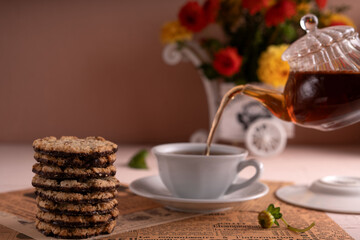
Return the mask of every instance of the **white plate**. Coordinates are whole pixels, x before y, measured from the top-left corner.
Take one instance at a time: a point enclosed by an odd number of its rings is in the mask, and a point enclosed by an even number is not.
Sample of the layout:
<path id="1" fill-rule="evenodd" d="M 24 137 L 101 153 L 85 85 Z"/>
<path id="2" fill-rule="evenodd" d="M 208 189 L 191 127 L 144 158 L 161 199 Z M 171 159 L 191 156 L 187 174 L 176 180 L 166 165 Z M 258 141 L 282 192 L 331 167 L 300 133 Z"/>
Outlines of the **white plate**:
<path id="1" fill-rule="evenodd" d="M 283 187 L 276 191 L 276 196 L 280 199 L 288 203 L 299 206 L 323 211 L 343 213 L 351 213 L 360 214 L 360 178 L 355 177 L 337 176 L 328 176 L 315 181 L 311 186 L 301 185 L 295 185 Z"/>
<path id="2" fill-rule="evenodd" d="M 221 211 L 233 207 L 239 203 L 242 202 L 254 199 L 259 198 L 267 194 L 269 190 L 265 184 L 258 182 L 256 182 L 247 187 L 217 199 L 193 199 L 179 198 L 172 196 L 163 183 L 158 175 L 154 176 L 151 176 L 138 179 L 132 182 L 129 187 L 132 192 L 136 194 L 156 201 L 162 204 L 169 209 L 187 212 L 196 212 L 200 213 Z M 244 179 L 238 178 L 238 182 L 244 181 Z"/>

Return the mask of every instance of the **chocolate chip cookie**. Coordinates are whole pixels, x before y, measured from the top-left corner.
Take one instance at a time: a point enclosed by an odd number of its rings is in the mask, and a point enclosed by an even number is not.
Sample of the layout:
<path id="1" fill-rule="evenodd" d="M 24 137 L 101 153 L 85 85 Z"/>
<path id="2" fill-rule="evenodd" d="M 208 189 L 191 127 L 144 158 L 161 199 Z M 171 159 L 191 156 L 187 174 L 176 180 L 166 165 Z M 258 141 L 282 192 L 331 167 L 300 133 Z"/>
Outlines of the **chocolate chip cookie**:
<path id="1" fill-rule="evenodd" d="M 118 147 L 117 145 L 100 137 L 88 137 L 83 139 L 72 136 L 64 136 L 58 139 L 52 136 L 38 139 L 33 142 L 33 147 L 36 152 L 56 157 L 69 158 L 74 157 L 87 158 L 92 159 L 113 154 L 117 151 Z"/>
<path id="2" fill-rule="evenodd" d="M 35 160 L 39 162 L 47 165 L 51 165 L 61 167 L 78 167 L 82 168 L 95 167 L 107 167 L 115 162 L 116 158 L 116 154 L 112 154 L 97 158 L 93 158 L 73 157 L 64 158 L 62 157 L 56 157 L 49 155 L 43 154 L 36 152 L 35 152 L 34 156 Z"/>
<path id="3" fill-rule="evenodd" d="M 102 192 L 107 191 L 114 191 L 120 186 L 120 182 L 114 177 L 110 177 L 100 178 L 92 179 L 94 178 L 83 180 L 76 179 L 68 180 L 59 180 L 49 179 L 42 177 L 38 175 L 35 175 L 32 180 L 32 185 L 35 187 L 44 189 L 49 190 L 65 192 L 82 193 L 86 193 L 98 191 Z"/>
<path id="4" fill-rule="evenodd" d="M 44 199 L 47 199 L 54 202 L 63 203 L 63 202 L 68 203 L 80 204 L 81 203 L 90 203 L 92 204 L 102 202 L 106 202 L 111 200 L 115 198 L 116 196 L 117 191 L 116 190 L 112 191 L 108 191 L 102 192 L 100 191 L 87 193 L 83 193 L 63 192 L 59 191 L 45 190 L 40 188 L 36 188 L 35 194 L 40 197 Z"/>
<path id="5" fill-rule="evenodd" d="M 92 227 L 104 225 L 115 219 L 119 214 L 118 208 L 114 208 L 108 213 L 104 214 L 100 214 L 88 216 L 80 215 L 76 216 L 72 216 L 64 214 L 58 214 L 50 212 L 46 212 L 39 209 L 37 213 L 36 218 L 43 222 L 49 223 L 57 226 L 64 227 Z"/>
<path id="6" fill-rule="evenodd" d="M 45 199 L 40 198 L 42 197 L 37 197 L 36 200 L 38 206 L 42 211 L 46 212 L 50 212 L 58 214 L 63 214 L 71 216 L 75 216 L 79 215 L 88 216 L 100 214 L 106 214 L 112 211 L 116 207 L 118 203 L 116 199 L 111 200 L 107 202 L 103 202 L 95 204 L 82 204 L 62 203 L 58 203 Z"/>
<path id="7" fill-rule="evenodd" d="M 116 170 L 115 166 L 111 165 L 107 167 L 103 168 L 94 167 L 88 168 L 61 167 L 63 168 L 54 166 L 50 166 L 40 163 L 35 163 L 33 167 L 32 171 L 37 174 L 43 177 L 50 179 L 79 179 L 98 178 L 112 176 L 116 175 Z"/>
<path id="8" fill-rule="evenodd" d="M 106 234 L 111 233 L 116 225 L 116 221 L 114 220 L 113 220 L 106 224 L 99 226 L 86 228 L 72 227 L 62 227 L 52 224 L 41 221 L 37 219 L 36 222 L 36 228 L 44 234 L 44 235 L 59 238 L 71 238 L 82 239 L 102 234 Z"/>

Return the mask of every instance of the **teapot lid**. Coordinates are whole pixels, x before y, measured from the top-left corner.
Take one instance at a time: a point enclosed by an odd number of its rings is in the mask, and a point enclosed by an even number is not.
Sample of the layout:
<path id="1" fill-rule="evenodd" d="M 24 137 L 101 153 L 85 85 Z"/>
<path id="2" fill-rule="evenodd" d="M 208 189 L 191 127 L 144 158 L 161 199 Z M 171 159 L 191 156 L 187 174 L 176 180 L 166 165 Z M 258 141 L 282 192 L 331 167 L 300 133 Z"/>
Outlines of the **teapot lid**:
<path id="1" fill-rule="evenodd" d="M 308 33 L 296 41 L 283 53 L 282 58 L 284 61 L 288 61 L 292 71 L 360 71 L 360 41 L 358 37 L 358 33 L 351 26 L 336 26 L 319 29 L 317 28 L 318 20 L 316 16 L 312 14 L 307 14 L 300 19 L 300 26 Z"/>

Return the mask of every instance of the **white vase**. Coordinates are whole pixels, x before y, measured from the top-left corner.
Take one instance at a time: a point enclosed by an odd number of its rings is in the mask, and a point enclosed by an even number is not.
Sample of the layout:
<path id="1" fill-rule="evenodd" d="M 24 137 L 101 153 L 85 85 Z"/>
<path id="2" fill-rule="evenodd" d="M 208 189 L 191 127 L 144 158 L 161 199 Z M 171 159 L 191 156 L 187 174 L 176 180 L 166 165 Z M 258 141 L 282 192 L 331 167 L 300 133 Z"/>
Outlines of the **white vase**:
<path id="1" fill-rule="evenodd" d="M 213 142 L 226 142 L 235 144 L 238 143 L 244 143 L 248 149 L 253 155 L 262 156 L 268 156 L 278 154 L 282 152 L 286 146 L 287 138 L 292 138 L 294 135 L 294 126 L 292 123 L 283 121 L 274 117 L 270 112 L 257 101 L 248 96 L 238 95 L 225 108 L 217 129 L 214 136 Z M 178 63 L 182 60 L 190 60 L 197 68 L 201 65 L 203 61 L 209 61 L 208 57 L 196 43 L 189 41 L 190 48 L 182 48 L 180 51 L 174 43 L 166 46 L 163 53 L 163 57 L 166 63 L 173 65 Z M 218 81 L 211 81 L 199 70 L 199 75 L 201 79 L 206 93 L 209 112 L 209 124 L 211 125 L 222 98 L 226 92 L 236 85 L 232 83 L 221 83 Z M 190 136 L 190 141 L 195 142 L 206 142 L 207 137 L 209 130 L 200 129 Z"/>

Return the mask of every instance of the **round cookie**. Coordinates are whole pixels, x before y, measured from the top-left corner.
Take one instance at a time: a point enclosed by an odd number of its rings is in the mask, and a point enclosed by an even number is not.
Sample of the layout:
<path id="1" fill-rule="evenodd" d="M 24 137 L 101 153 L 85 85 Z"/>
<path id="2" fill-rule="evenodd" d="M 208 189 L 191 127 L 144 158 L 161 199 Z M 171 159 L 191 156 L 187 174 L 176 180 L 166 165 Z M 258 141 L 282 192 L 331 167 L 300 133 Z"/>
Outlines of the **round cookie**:
<path id="1" fill-rule="evenodd" d="M 50 166 L 39 163 L 33 165 L 32 171 L 37 174 L 45 178 L 52 179 L 75 179 L 94 178 L 98 178 L 112 176 L 116 175 L 116 167 L 112 165 L 105 168 L 98 168 L 94 167 L 90 168 L 77 168 L 67 167 L 62 168 L 54 166 Z"/>
<path id="2" fill-rule="evenodd" d="M 52 156 L 35 152 L 34 156 L 35 160 L 41 163 L 48 165 L 50 165 L 62 167 L 78 167 L 82 168 L 95 167 L 106 167 L 113 164 L 115 162 L 116 158 L 116 154 L 112 154 L 105 156 L 97 158 L 93 158 L 73 157 L 69 158 L 57 157 Z"/>
<path id="3" fill-rule="evenodd" d="M 116 196 L 117 191 L 98 192 L 84 193 L 85 194 L 80 193 L 62 192 L 40 189 L 42 188 L 36 188 L 35 194 L 40 197 L 44 199 L 47 199 L 51 201 L 60 203 L 62 202 L 69 203 L 73 203 L 77 204 L 82 203 L 90 203 L 92 204 L 102 202 L 106 202 L 111 200 L 115 198 Z"/>
<path id="4" fill-rule="evenodd" d="M 36 215 L 36 218 L 43 222 L 49 223 L 55 225 L 62 227 L 91 227 L 100 226 L 108 223 L 116 218 L 119 214 L 119 210 L 117 208 L 113 208 L 109 213 L 100 215 L 101 214 L 98 214 L 90 216 L 72 216 L 61 214 L 57 214 L 49 212 L 46 212 L 39 210 Z"/>
<path id="5" fill-rule="evenodd" d="M 92 159 L 113 154 L 117 151 L 118 147 L 117 145 L 100 137 L 87 137 L 83 139 L 72 136 L 64 136 L 58 139 L 52 136 L 38 139 L 33 142 L 33 147 L 36 152 L 56 157 L 70 158 L 73 157 L 89 158 Z"/>
<path id="6" fill-rule="evenodd" d="M 83 181 L 79 180 L 61 180 L 47 179 L 42 177 L 38 175 L 35 175 L 32 180 L 32 184 L 34 187 L 41 188 L 45 190 L 49 190 L 65 192 L 82 193 L 86 193 L 100 191 L 113 191 L 120 187 L 120 182 L 114 177 L 107 177 L 100 179 L 88 179 Z"/>
<path id="7" fill-rule="evenodd" d="M 40 209 L 45 212 L 51 212 L 57 214 L 63 214 L 67 215 L 76 216 L 80 215 L 87 216 L 98 214 L 105 214 L 109 213 L 116 207 L 118 203 L 116 199 L 111 200 L 107 202 L 105 202 L 94 204 L 81 204 L 63 203 L 59 203 L 53 202 L 49 200 L 40 198 L 41 197 L 37 197 L 36 200 L 37 204 L 39 208 Z"/>
<path id="8" fill-rule="evenodd" d="M 116 221 L 111 221 L 107 224 L 100 226 L 87 228 L 67 227 L 61 227 L 48 223 L 46 223 L 37 219 L 35 224 L 37 229 L 43 233 L 44 235 L 59 238 L 72 238 L 81 239 L 90 237 L 102 234 L 107 234 L 112 232 L 116 225 Z"/>

